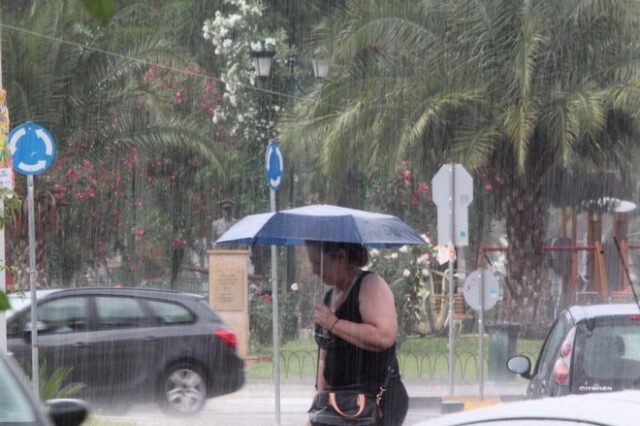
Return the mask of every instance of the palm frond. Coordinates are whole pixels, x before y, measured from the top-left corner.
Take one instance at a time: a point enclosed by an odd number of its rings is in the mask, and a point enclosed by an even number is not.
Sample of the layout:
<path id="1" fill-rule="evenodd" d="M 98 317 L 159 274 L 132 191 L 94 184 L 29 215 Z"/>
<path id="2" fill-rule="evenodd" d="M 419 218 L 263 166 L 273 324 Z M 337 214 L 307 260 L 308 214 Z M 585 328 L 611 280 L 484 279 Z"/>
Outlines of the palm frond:
<path id="1" fill-rule="evenodd" d="M 514 162 L 520 172 L 524 172 L 528 153 L 528 147 L 534 130 L 537 113 L 533 105 L 526 101 L 521 104 L 512 105 L 505 110 L 503 124 L 504 130 L 513 147 L 515 157 Z"/>
<path id="2" fill-rule="evenodd" d="M 496 146 L 504 137 L 501 131 L 501 127 L 496 123 L 487 123 L 486 125 L 479 128 L 475 126 L 471 128 L 458 130 L 454 139 L 452 151 L 455 157 L 462 159 L 465 166 L 471 169 L 486 166 L 490 160 Z"/>

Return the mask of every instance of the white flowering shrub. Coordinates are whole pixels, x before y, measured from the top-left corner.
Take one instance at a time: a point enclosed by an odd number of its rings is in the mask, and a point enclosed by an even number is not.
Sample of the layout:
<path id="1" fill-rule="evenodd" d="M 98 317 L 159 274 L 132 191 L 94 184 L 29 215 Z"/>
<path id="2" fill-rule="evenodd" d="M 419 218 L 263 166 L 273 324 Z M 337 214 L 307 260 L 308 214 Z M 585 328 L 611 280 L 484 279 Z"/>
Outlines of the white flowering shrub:
<path id="1" fill-rule="evenodd" d="M 216 11 L 214 18 L 205 20 L 203 27 L 203 36 L 213 44 L 215 54 L 223 60 L 224 66 L 220 76 L 222 91 L 222 100 L 211 117 L 218 132 L 235 141 L 260 143 L 264 143 L 278 132 L 276 128 L 277 116 L 280 111 L 279 100 L 268 95 L 269 91 L 256 86 L 257 78 L 253 65 L 252 51 L 261 49 L 289 51 L 289 47 L 285 45 L 286 38 L 283 31 L 273 34 L 260 33 L 259 24 L 262 18 L 263 7 L 261 1 L 233 0 L 224 0 L 225 11 Z M 274 67 L 280 61 L 277 54 L 274 58 Z"/>
<path id="2" fill-rule="evenodd" d="M 425 302 L 426 297 L 436 291 L 441 291 L 442 268 L 438 263 L 436 259 L 437 250 L 428 236 L 422 235 L 426 245 L 414 246 L 403 246 L 395 250 L 387 250 L 383 251 L 375 249 L 369 251 L 370 261 L 366 268 L 381 275 L 390 285 L 395 297 L 399 326 L 399 341 L 408 335 L 425 334 L 433 330 L 428 323 L 434 320 L 428 317 Z"/>

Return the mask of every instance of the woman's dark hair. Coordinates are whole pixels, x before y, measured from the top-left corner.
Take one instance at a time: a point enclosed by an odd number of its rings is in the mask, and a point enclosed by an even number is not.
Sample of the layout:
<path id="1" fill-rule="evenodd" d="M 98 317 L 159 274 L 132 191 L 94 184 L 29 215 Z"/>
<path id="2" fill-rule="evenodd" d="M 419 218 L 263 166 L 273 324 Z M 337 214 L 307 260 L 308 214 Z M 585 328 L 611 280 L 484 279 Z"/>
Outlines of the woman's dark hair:
<path id="1" fill-rule="evenodd" d="M 367 248 L 360 244 L 354 243 L 319 241 L 307 241 L 307 244 L 312 244 L 318 247 L 321 247 L 322 253 L 327 254 L 334 254 L 343 249 L 347 255 L 347 258 L 349 262 L 358 267 L 362 267 L 368 264 L 368 252 Z"/>

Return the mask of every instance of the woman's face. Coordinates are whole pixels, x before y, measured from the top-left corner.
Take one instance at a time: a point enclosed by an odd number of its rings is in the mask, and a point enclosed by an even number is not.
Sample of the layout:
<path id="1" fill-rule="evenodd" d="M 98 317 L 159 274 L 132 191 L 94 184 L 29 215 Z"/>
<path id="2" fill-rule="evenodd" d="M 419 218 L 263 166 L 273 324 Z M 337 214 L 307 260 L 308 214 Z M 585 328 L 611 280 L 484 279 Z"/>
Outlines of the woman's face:
<path id="1" fill-rule="evenodd" d="M 312 244 L 307 244 L 306 246 L 308 258 L 311 265 L 313 274 L 320 277 L 328 284 L 335 284 L 335 278 L 339 276 L 340 268 L 340 251 L 336 254 L 321 254 L 320 245 Z M 321 268 L 321 263 L 322 265 L 322 271 Z"/>

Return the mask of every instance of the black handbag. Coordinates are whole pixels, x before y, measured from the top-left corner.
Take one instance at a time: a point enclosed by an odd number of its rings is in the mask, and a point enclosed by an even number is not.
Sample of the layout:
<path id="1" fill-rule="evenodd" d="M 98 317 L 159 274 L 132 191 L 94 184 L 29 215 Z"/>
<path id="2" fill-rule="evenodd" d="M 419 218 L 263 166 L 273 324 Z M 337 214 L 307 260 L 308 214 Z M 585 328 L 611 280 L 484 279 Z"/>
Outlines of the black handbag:
<path id="1" fill-rule="evenodd" d="M 380 387 L 378 393 L 374 395 L 362 392 L 351 390 L 326 390 L 318 392 L 309 411 L 310 421 L 313 426 L 333 425 L 336 426 L 361 426 L 376 425 L 377 421 L 384 415 L 380 407 L 380 403 L 385 392 L 388 388 L 391 378 L 395 376 L 395 371 L 392 367 L 388 367 L 386 377 L 384 382 Z"/>
<path id="2" fill-rule="evenodd" d="M 380 416 L 379 403 L 378 397 L 361 392 L 346 390 L 337 390 L 333 391 L 322 391 L 317 394 L 309 411 L 310 420 L 312 425 L 316 426 L 323 425 L 330 425 L 345 426 L 356 425 L 360 426 L 375 425 Z"/>

